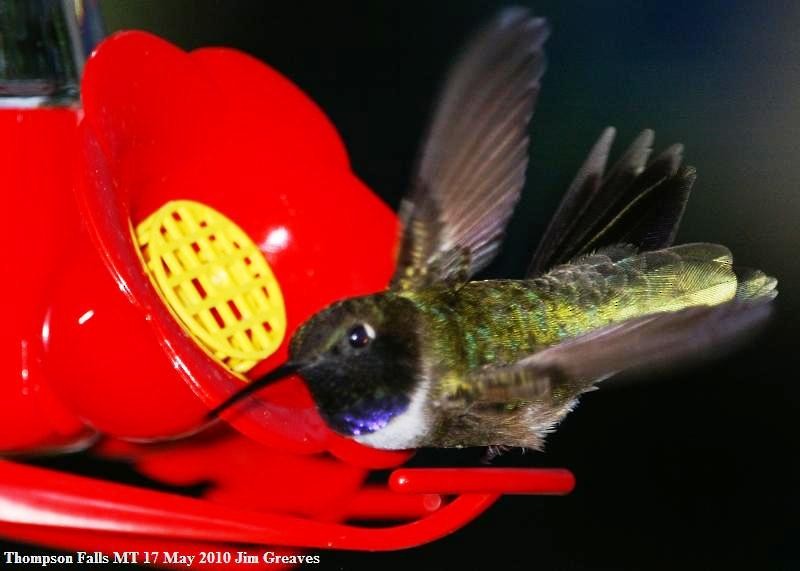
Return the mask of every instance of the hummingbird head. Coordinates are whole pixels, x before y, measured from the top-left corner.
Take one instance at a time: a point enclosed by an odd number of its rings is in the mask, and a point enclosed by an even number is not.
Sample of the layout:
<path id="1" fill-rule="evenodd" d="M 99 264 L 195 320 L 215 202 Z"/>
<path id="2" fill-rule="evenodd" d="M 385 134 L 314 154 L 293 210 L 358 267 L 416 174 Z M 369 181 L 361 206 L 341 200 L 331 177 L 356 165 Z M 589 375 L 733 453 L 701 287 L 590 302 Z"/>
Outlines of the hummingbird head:
<path id="1" fill-rule="evenodd" d="M 290 345 L 290 360 L 306 382 L 322 416 L 331 428 L 342 434 L 379 447 L 388 447 L 384 438 L 373 439 L 394 420 L 406 413 L 419 391 L 419 351 L 417 315 L 414 305 L 406 299 L 390 292 L 364 297 L 348 299 L 334 304 L 311 317 L 295 334 Z M 392 447 L 403 447 L 403 443 L 392 437 Z"/>

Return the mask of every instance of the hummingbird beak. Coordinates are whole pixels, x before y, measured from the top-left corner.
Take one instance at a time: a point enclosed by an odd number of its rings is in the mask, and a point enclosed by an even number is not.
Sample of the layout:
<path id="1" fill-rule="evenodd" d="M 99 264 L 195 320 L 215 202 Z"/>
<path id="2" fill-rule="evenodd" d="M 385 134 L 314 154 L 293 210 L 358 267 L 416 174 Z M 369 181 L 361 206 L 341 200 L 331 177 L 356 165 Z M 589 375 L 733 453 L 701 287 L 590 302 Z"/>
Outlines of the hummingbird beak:
<path id="1" fill-rule="evenodd" d="M 205 418 L 210 421 L 218 417 L 221 413 L 250 395 L 300 370 L 301 364 L 289 361 L 261 377 L 253 381 L 238 391 L 233 394 L 221 403 L 209 411 Z"/>

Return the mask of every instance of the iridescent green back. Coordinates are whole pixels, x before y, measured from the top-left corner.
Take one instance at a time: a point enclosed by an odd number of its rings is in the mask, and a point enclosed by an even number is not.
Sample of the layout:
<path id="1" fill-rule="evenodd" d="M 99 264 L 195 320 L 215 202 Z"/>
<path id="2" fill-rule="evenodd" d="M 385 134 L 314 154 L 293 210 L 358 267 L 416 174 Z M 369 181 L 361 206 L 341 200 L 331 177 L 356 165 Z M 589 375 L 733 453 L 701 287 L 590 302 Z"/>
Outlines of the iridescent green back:
<path id="1" fill-rule="evenodd" d="M 464 374 L 484 365 L 510 364 L 543 348 L 602 326 L 653 313 L 678 310 L 697 305 L 715 305 L 733 299 L 737 290 L 737 279 L 732 269 L 730 252 L 722 246 L 706 244 L 691 244 L 653 252 L 623 256 L 616 252 L 593 254 L 556 268 L 541 277 L 530 280 L 497 280 L 470 282 L 457 290 L 433 289 L 408 293 L 426 318 L 432 342 L 431 352 L 444 368 Z"/>

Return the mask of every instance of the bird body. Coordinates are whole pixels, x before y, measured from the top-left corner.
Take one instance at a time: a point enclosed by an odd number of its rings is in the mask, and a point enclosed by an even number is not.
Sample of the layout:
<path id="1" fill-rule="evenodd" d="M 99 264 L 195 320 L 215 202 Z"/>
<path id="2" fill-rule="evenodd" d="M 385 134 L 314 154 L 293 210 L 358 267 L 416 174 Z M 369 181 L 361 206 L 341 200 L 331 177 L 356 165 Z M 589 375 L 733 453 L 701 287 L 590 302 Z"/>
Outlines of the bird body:
<path id="1" fill-rule="evenodd" d="M 313 381 L 315 373 L 309 375 L 312 393 L 325 410 L 358 410 L 352 398 L 373 397 L 377 386 L 411 396 L 404 409 L 405 421 L 389 422 L 381 431 L 363 431 L 331 414 L 328 421 L 362 442 L 378 448 L 405 448 L 414 446 L 507 445 L 540 448 L 545 434 L 575 405 L 578 396 L 611 371 L 579 378 L 561 379 L 548 368 L 513 373 L 516 365 L 564 342 L 608 326 L 643 317 L 695 307 L 708 308 L 738 299 L 742 301 L 771 294 L 775 283 L 759 273 L 741 284 L 733 270 L 730 252 L 725 247 L 708 244 L 690 244 L 639 254 L 626 247 L 584 256 L 532 279 L 471 281 L 456 286 L 441 284 L 419 289 L 386 292 L 338 302 L 308 322 L 307 328 L 324 330 L 331 338 L 339 338 L 359 322 L 369 322 L 380 340 L 393 340 L 388 360 L 396 364 L 387 374 L 373 369 L 367 360 L 346 373 L 347 391 L 332 391 L 328 382 L 339 375 L 327 370 L 320 384 Z M 293 353 L 302 355 L 306 350 L 305 327 L 298 332 Z M 333 336 L 324 321 L 340 324 L 342 332 Z M 318 351 L 321 345 L 318 339 L 311 339 L 309 345 Z M 746 288 L 756 280 L 761 280 L 761 289 Z M 384 371 L 384 358 L 377 365 Z"/>
<path id="2" fill-rule="evenodd" d="M 674 144 L 651 160 L 653 132 L 645 129 L 610 170 L 606 166 L 615 130 L 604 130 L 567 192 L 541 240 L 523 280 L 469 281 L 494 258 L 525 181 L 528 151 L 528 125 L 544 68 L 543 45 L 548 33 L 547 24 L 519 9 L 508 9 L 476 36 L 450 73 L 422 149 L 411 187 L 400 208 L 402 226 L 395 274 L 385 292 L 335 302 L 306 321 L 292 337 L 289 362 L 229 398 L 209 413 L 213 416 L 274 380 L 297 371 L 304 379 L 322 417 L 334 431 L 376 448 L 399 449 L 426 446 L 517 446 L 540 449 L 544 437 L 594 384 L 624 370 L 668 365 L 725 344 L 763 322 L 776 291 L 776 280 L 757 270 L 735 270 L 729 249 L 707 243 L 672 245 L 696 174 L 693 168 L 682 166 L 682 147 Z"/>
<path id="3" fill-rule="evenodd" d="M 458 288 L 436 287 L 403 293 L 425 317 L 426 328 L 444 336 L 444 328 L 458 331 L 459 358 L 469 370 L 493 363 L 512 363 L 525 355 L 595 328 L 650 313 L 677 310 L 700 304 L 717 304 L 734 298 L 737 280 L 731 265 L 731 257 L 727 249 L 716 245 L 696 244 L 637 255 L 631 251 L 626 258 L 616 260 L 604 253 L 583 257 L 555 268 L 543 276 L 525 280 L 492 280 L 468 282 Z"/>

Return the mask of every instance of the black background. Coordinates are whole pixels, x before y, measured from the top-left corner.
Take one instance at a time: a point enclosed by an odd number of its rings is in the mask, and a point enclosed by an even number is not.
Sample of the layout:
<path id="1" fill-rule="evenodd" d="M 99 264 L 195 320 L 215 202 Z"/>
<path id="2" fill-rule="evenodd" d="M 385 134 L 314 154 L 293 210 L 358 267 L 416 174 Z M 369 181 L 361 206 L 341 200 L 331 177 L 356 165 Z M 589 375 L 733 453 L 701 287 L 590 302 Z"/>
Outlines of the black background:
<path id="1" fill-rule="evenodd" d="M 573 470 L 579 484 L 568 498 L 506 497 L 468 527 L 438 542 L 412 550 L 384 554 L 322 552 L 323 568 L 345 569 L 431 567 L 449 568 L 548 569 L 790 569 L 798 567 L 798 391 L 796 365 L 800 229 L 800 34 L 800 9 L 793 2 L 681 1 L 562 2 L 542 1 L 530 4 L 535 13 L 550 18 L 554 34 L 548 44 L 549 67 L 533 123 L 532 161 L 523 201 L 512 222 L 506 248 L 486 276 L 521 277 L 536 240 L 589 147 L 607 124 L 619 127 L 617 152 L 643 127 L 655 128 L 659 149 L 680 140 L 700 174 L 678 241 L 713 241 L 728 245 L 742 265 L 761 267 L 780 279 L 777 317 L 762 337 L 734 355 L 690 370 L 588 394 L 550 439 L 546 453 L 509 453 L 494 462 L 499 465 L 566 466 Z M 487 1 L 383 2 L 107 1 L 101 2 L 110 29 L 148 28 L 185 48 L 213 45 L 235 46 L 269 63 L 301 86 L 328 113 L 346 141 L 355 171 L 392 206 L 397 206 L 441 76 L 465 37 L 506 3 Z M 425 465 L 474 464 L 479 452 L 424 451 L 413 462 Z M 69 469 L 100 469 L 80 458 L 57 461 Z"/>

